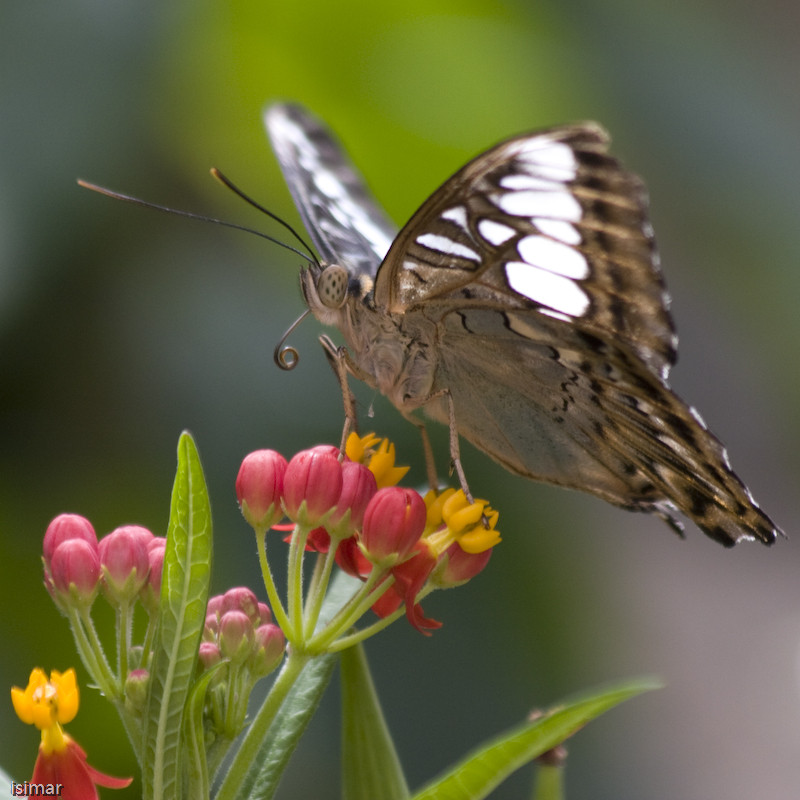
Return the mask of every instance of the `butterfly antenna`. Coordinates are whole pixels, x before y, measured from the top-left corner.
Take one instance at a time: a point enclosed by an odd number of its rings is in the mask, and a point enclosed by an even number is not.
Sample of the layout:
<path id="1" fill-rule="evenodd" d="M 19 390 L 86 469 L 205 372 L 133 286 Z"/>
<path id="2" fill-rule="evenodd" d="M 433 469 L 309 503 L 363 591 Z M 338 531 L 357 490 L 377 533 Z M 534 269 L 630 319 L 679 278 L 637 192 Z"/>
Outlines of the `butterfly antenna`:
<path id="1" fill-rule="evenodd" d="M 82 187 L 115 199 L 165 212 L 222 226 L 246 232 L 267 240 L 296 254 L 305 260 L 318 265 L 318 259 L 312 254 L 311 258 L 305 253 L 291 245 L 262 232 L 235 223 L 204 215 L 172 208 L 120 193 L 78 178 L 77 183 Z M 311 252 L 307 245 L 303 241 L 303 246 Z M 278 222 L 283 222 L 276 218 Z M 275 216 L 266 212 L 271 216 Z"/>
<path id="2" fill-rule="evenodd" d="M 313 262 L 320 266 L 319 262 L 313 250 L 293 226 L 286 221 L 257 202 L 237 186 L 220 171 L 216 168 L 210 168 L 211 175 L 253 207 L 265 214 L 282 226 L 301 244 L 310 255 Z"/>

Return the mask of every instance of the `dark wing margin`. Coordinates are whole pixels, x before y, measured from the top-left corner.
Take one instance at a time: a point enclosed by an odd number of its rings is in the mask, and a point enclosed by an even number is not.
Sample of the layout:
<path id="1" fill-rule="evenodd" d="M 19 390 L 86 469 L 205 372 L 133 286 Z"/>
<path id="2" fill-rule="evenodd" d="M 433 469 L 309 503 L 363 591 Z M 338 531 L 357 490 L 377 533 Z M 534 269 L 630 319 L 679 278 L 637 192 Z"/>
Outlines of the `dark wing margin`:
<path id="1" fill-rule="evenodd" d="M 344 266 L 354 279 L 366 275 L 373 279 L 398 230 L 370 193 L 362 177 L 352 164 L 339 143 L 323 123 L 298 105 L 276 102 L 265 109 L 264 122 L 273 148 L 288 186 L 307 231 L 324 261 Z"/>

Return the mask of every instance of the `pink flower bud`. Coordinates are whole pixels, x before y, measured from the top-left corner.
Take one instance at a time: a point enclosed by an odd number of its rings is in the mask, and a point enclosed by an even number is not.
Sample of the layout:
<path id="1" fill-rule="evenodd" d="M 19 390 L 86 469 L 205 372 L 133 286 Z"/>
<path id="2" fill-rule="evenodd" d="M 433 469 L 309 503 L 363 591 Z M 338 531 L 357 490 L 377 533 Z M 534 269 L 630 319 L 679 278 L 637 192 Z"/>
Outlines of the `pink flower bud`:
<path id="1" fill-rule="evenodd" d="M 275 451 L 266 449 L 256 451 L 246 456 L 242 462 L 236 481 L 236 493 L 243 516 L 252 527 L 265 530 L 281 517 L 281 500 L 287 463 L 284 457 Z"/>
<path id="2" fill-rule="evenodd" d="M 374 495 L 365 512 L 361 536 L 361 542 L 369 558 L 375 562 L 380 562 L 391 556 L 396 560 L 401 559 L 408 555 L 420 538 L 425 527 L 427 512 L 425 504 L 421 496 L 414 490 L 396 486 L 381 489 Z"/>
<path id="3" fill-rule="evenodd" d="M 150 678 L 148 670 L 144 669 L 137 669 L 131 671 L 126 678 L 124 692 L 126 709 L 135 713 L 141 715 L 145 708 Z"/>
<path id="4" fill-rule="evenodd" d="M 376 479 L 370 469 L 361 463 L 351 461 L 347 461 L 341 464 L 343 481 L 341 493 L 335 510 L 328 521 L 328 528 L 333 531 L 336 538 L 346 538 L 362 528 L 364 514 L 370 501 L 377 491 Z"/>
<path id="5" fill-rule="evenodd" d="M 198 659 L 203 670 L 207 670 L 214 666 L 222 660 L 222 655 L 218 646 L 211 642 L 204 641 L 200 645 L 198 651 Z"/>
<path id="6" fill-rule="evenodd" d="M 254 639 L 254 650 L 248 662 L 250 672 L 257 678 L 264 677 L 276 668 L 282 660 L 285 647 L 285 638 L 283 633 L 277 625 L 271 624 L 264 624 L 256 629 Z"/>
<path id="7" fill-rule="evenodd" d="M 97 544 L 97 538 L 93 527 L 87 519 L 79 515 L 70 513 L 64 513 L 54 518 L 49 524 L 44 536 L 43 545 L 43 554 L 45 563 L 49 565 L 55 550 L 62 542 L 72 539 L 82 539 L 96 548 Z"/>
<path id="8" fill-rule="evenodd" d="M 143 535 L 150 532 L 140 526 L 131 525 L 119 527 L 101 539 L 98 545 L 100 560 L 103 571 L 103 588 L 111 603 L 119 603 L 131 600 L 137 595 L 147 581 L 150 565 L 147 552 L 147 538 Z"/>
<path id="9" fill-rule="evenodd" d="M 342 467 L 333 451 L 331 446 L 322 446 L 297 453 L 289 462 L 284 479 L 284 503 L 286 514 L 294 521 L 313 528 L 323 524 L 328 515 L 338 502 L 342 488 Z"/>
<path id="10" fill-rule="evenodd" d="M 223 615 L 229 611 L 236 610 L 245 613 L 250 621 L 255 624 L 259 623 L 259 604 L 256 595 L 247 587 L 234 587 L 225 592 L 222 597 L 222 601 L 219 608 L 219 614 Z"/>
<path id="11" fill-rule="evenodd" d="M 271 611 L 267 605 L 263 603 L 259 602 L 258 605 L 259 619 L 258 617 L 257 625 L 262 625 L 267 624 L 272 622 L 273 617 Z"/>
<path id="12" fill-rule="evenodd" d="M 218 620 L 220 614 L 220 610 L 223 602 L 224 596 L 222 595 L 216 595 L 209 598 L 207 605 L 206 614 L 215 616 Z"/>
<path id="13" fill-rule="evenodd" d="M 166 539 L 159 537 L 154 537 L 148 546 L 147 553 L 149 568 L 147 580 L 140 592 L 140 599 L 146 611 L 150 614 L 155 613 L 159 607 Z"/>
<path id="14" fill-rule="evenodd" d="M 224 657 L 230 659 L 233 664 L 240 664 L 244 662 L 252 651 L 254 632 L 253 624 L 247 614 L 238 610 L 231 610 L 221 615 L 219 623 L 219 644 L 220 650 Z"/>
<path id="15" fill-rule="evenodd" d="M 81 538 L 65 540 L 55 550 L 50 561 L 50 576 L 56 599 L 67 605 L 90 606 L 96 595 L 100 579 L 100 562 L 97 545 L 93 545 Z"/>

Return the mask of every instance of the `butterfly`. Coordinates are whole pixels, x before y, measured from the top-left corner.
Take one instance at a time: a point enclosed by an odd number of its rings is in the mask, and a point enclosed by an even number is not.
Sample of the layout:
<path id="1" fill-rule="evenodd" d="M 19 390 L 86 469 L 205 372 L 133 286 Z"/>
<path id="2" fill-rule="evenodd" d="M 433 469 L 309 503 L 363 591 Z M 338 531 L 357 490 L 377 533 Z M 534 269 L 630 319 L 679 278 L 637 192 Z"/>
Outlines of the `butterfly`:
<path id="1" fill-rule="evenodd" d="M 460 435 L 513 473 L 539 481 L 588 492 L 625 509 L 656 513 L 680 532 L 679 511 L 723 546 L 754 539 L 770 545 L 780 532 L 732 470 L 725 449 L 696 412 L 671 390 L 666 379 L 676 359 L 677 342 L 648 213 L 648 198 L 642 181 L 608 153 L 609 135 L 596 123 L 574 124 L 513 137 L 478 155 L 434 192 L 398 232 L 328 128 L 301 106 L 282 103 L 267 107 L 264 125 L 304 224 L 322 259 L 301 272 L 301 287 L 310 311 L 321 323 L 338 328 L 346 344 L 343 355 L 347 371 L 384 394 L 403 414 L 413 419 L 416 410 L 451 427 L 451 452 L 455 459 Z"/>

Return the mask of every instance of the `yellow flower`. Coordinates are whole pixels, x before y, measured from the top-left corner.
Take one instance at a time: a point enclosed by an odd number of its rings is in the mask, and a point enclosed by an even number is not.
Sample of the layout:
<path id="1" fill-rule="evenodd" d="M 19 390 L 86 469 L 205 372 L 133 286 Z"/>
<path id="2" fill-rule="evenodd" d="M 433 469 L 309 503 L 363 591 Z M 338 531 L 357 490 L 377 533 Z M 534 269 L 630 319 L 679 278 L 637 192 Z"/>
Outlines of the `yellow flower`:
<path id="1" fill-rule="evenodd" d="M 397 485 L 408 471 L 409 467 L 395 467 L 396 452 L 395 447 L 387 438 L 381 439 L 371 432 L 360 438 L 356 433 L 351 433 L 348 437 L 345 448 L 346 455 L 352 460 L 366 465 L 374 475 L 378 489 Z"/>
<path id="2" fill-rule="evenodd" d="M 27 724 L 32 724 L 41 730 L 41 740 L 31 782 L 49 787 L 65 800 L 98 800 L 96 786 L 101 785 L 110 788 L 123 788 L 131 784 L 132 778 L 117 778 L 103 774 L 89 765 L 85 753 L 75 741 L 64 732 L 61 726 L 75 718 L 79 705 L 79 694 L 74 668 L 62 673 L 52 669 L 49 681 L 42 669 L 35 668 L 31 673 L 27 688 L 12 687 L 11 691 L 12 703 L 19 718 Z"/>
<path id="3" fill-rule="evenodd" d="M 477 499 L 470 503 L 463 490 L 449 488 L 440 493 L 429 491 L 424 498 L 428 512 L 426 530 L 429 545 L 433 546 L 438 552 L 443 552 L 455 541 L 466 553 L 477 554 L 490 549 L 501 541 L 500 533 L 495 529 L 500 514 L 490 507 L 485 500 Z"/>
<path id="4" fill-rule="evenodd" d="M 76 717 L 79 705 L 79 693 L 74 669 L 69 669 L 63 674 L 56 670 L 52 670 L 49 683 L 43 670 L 36 668 L 31 672 L 28 685 L 25 690 L 15 687 L 11 689 L 12 701 L 15 711 L 23 722 L 34 725 L 43 732 L 57 724 L 66 724 Z"/>

